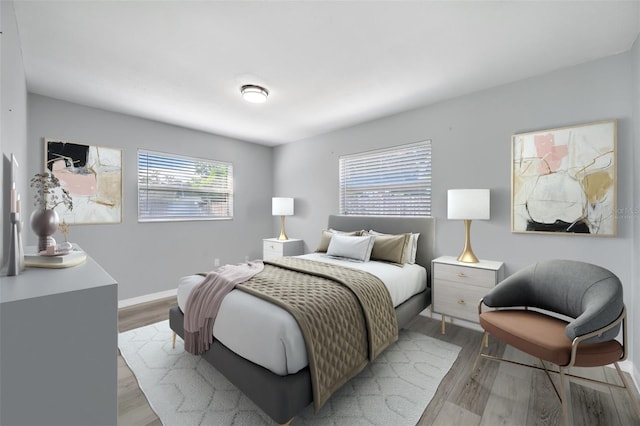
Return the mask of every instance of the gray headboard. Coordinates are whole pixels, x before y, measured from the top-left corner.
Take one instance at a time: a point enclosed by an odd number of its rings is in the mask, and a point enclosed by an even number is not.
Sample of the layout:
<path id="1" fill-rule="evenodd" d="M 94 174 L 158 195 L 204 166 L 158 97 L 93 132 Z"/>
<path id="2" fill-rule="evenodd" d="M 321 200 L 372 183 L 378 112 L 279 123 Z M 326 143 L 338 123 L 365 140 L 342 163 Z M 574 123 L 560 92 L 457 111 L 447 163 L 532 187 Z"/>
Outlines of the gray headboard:
<path id="1" fill-rule="evenodd" d="M 420 233 L 416 258 L 416 262 L 426 268 L 431 276 L 431 261 L 434 257 L 435 251 L 435 218 L 429 217 L 395 216 L 352 216 L 330 215 L 328 222 L 329 228 L 345 231 L 362 230 L 374 230 L 385 233 L 393 234 L 408 233 Z"/>

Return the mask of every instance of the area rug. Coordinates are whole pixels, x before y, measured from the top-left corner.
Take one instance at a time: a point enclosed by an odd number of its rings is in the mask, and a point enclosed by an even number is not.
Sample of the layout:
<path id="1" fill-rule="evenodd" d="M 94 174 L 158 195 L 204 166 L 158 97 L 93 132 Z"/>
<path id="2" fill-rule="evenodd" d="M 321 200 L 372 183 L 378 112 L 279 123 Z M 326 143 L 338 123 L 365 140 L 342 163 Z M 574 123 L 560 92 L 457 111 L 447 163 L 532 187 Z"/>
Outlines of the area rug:
<path id="1" fill-rule="evenodd" d="M 171 346 L 171 332 L 167 320 L 155 324 L 121 333 L 118 338 L 121 354 L 137 379 L 151 406 L 165 426 L 210 425 L 274 425 L 273 421 L 220 373 L 203 359 L 185 352 L 181 341 L 178 337 L 175 350 Z M 333 395 L 317 414 L 310 405 L 295 418 L 292 425 L 415 425 L 458 355 L 460 348 L 456 346 L 418 333 L 402 330 L 398 342 L 387 349 L 370 365 Z"/>

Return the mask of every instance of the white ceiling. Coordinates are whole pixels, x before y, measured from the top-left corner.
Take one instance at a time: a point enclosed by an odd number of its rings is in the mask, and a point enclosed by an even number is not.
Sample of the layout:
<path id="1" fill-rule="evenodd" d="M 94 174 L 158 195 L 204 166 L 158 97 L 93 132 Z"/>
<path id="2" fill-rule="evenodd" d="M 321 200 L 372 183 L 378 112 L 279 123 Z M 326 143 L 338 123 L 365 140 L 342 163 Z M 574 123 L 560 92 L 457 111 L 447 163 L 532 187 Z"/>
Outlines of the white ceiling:
<path id="1" fill-rule="evenodd" d="M 640 1 L 409 1 L 323 1 L 105 1 L 16 1 L 15 6 L 29 91 L 82 104 L 156 120 L 267 145 L 290 142 L 450 98 L 628 50 L 640 31 Z M 249 104 L 240 98 L 239 87 L 245 84 L 263 84 L 271 93 L 265 104 Z"/>

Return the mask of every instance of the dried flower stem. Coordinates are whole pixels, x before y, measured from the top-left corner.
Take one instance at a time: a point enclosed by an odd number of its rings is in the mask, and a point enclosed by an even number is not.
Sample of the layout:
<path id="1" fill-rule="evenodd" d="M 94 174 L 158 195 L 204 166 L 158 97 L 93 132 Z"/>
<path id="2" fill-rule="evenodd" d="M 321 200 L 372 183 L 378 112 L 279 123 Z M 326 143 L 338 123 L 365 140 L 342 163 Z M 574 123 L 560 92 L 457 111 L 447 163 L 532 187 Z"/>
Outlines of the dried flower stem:
<path id="1" fill-rule="evenodd" d="M 73 210 L 73 202 L 69 193 L 66 189 L 62 188 L 59 179 L 52 174 L 46 172 L 33 175 L 30 186 L 36 189 L 36 194 L 34 197 L 34 205 L 43 210 L 49 210 L 53 209 L 57 206 L 63 204 L 69 210 Z M 61 192 L 60 197 L 55 190 L 56 188 L 60 188 Z"/>

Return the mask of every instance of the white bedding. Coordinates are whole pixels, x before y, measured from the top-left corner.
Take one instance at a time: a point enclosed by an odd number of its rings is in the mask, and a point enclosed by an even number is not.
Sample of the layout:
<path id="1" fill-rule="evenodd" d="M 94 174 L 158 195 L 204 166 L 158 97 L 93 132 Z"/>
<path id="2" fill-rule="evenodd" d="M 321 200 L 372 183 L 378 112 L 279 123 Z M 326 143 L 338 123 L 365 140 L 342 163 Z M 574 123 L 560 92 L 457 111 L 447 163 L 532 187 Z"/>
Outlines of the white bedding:
<path id="1" fill-rule="evenodd" d="M 275 305 L 239 290 L 233 290 L 224 299 L 220 307 L 213 329 L 213 337 L 237 354 L 280 375 L 293 374 L 308 365 L 308 361 L 303 337 L 295 319 L 286 311 Z M 415 264 L 405 264 L 402 268 L 388 263 L 371 261 L 362 263 L 340 260 L 318 253 L 312 253 L 299 257 L 360 269 L 376 275 L 386 286 L 389 290 L 394 306 L 398 306 L 410 297 L 425 289 L 427 273 L 422 266 Z M 181 277 L 178 288 L 178 304 L 183 313 L 189 293 L 204 279 L 199 274 Z"/>

